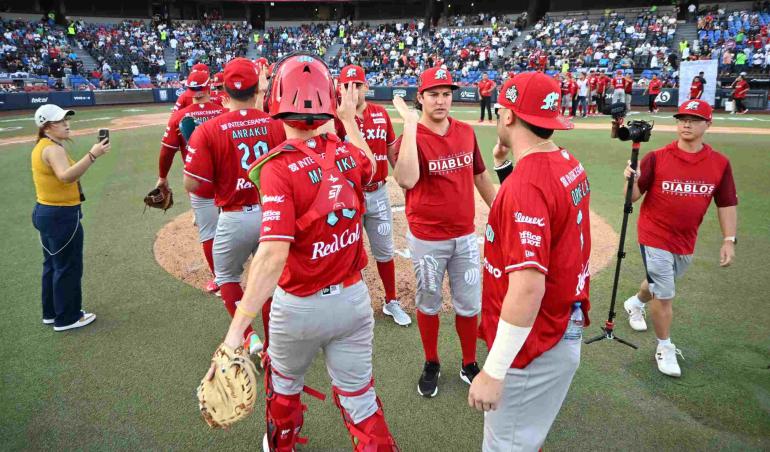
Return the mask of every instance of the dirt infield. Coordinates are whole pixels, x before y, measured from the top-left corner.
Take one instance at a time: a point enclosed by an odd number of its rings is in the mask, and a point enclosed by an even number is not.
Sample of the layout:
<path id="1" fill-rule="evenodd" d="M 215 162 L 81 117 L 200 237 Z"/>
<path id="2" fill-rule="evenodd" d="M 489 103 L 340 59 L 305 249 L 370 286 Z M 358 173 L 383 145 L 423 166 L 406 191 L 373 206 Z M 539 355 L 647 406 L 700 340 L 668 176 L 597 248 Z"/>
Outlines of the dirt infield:
<path id="1" fill-rule="evenodd" d="M 100 128 L 108 128 L 113 131 L 127 130 L 151 126 L 166 125 L 169 117 L 170 113 L 166 112 L 152 114 L 127 116 L 111 120 L 108 125 L 103 125 L 99 127 L 74 130 L 70 132 L 72 137 L 87 135 L 95 135 Z M 0 147 L 6 145 L 19 144 L 37 141 L 37 135 L 26 135 L 8 138 L 0 139 Z"/>
<path id="2" fill-rule="evenodd" d="M 155 258 L 161 267 L 171 274 L 188 284 L 202 290 L 211 277 L 204 259 L 197 238 L 197 229 L 193 224 L 192 210 L 175 217 L 157 233 L 154 249 Z M 403 209 L 404 201 L 403 191 L 392 180 L 387 184 L 394 211 L 394 222 L 393 227 L 396 252 L 395 260 L 396 268 L 397 292 L 405 309 L 410 312 L 414 311 L 415 278 L 405 241 L 407 225 Z M 609 264 L 615 253 L 618 236 L 609 224 L 594 212 L 590 212 L 592 240 L 591 273 L 595 274 Z M 378 276 L 374 260 L 370 258 L 368 267 L 364 270 L 364 278 L 370 290 L 373 305 L 376 311 L 380 309 L 384 300 L 384 292 Z M 476 231 L 481 242 L 489 210 L 476 193 Z M 447 281 L 444 283 L 444 312 L 451 309 Z M 366 243 L 367 253 L 371 253 Z"/>

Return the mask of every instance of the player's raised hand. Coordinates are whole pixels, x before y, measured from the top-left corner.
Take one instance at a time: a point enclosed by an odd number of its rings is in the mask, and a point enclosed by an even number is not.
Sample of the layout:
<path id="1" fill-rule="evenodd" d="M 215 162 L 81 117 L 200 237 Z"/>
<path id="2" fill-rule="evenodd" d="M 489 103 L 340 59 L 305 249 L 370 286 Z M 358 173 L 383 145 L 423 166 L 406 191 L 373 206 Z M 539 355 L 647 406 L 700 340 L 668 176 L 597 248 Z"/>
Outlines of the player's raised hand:
<path id="1" fill-rule="evenodd" d="M 342 121 L 351 121 L 355 119 L 357 105 L 358 93 L 359 88 L 353 82 L 339 85 L 341 96 L 340 103 L 337 109 L 337 116 Z"/>
<path id="2" fill-rule="evenodd" d="M 267 90 L 268 83 L 267 74 L 267 68 L 263 64 L 260 68 L 258 83 L 258 93 L 265 94 Z"/>
<path id="3" fill-rule="evenodd" d="M 493 148 L 493 157 L 495 165 L 498 166 L 502 164 L 507 159 L 510 152 L 510 149 L 500 143 L 499 138 Z"/>
<path id="4" fill-rule="evenodd" d="M 412 109 L 410 109 L 401 96 L 395 96 L 392 103 L 405 123 L 417 123 L 420 117 L 418 112 Z"/>

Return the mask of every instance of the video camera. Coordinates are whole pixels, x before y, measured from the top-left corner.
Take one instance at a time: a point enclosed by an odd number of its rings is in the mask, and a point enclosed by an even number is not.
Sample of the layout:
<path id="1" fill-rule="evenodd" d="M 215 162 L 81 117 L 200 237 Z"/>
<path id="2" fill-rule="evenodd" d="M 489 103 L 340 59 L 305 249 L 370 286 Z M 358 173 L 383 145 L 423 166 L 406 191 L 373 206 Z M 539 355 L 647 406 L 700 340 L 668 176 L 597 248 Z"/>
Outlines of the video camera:
<path id="1" fill-rule="evenodd" d="M 654 124 L 641 120 L 637 120 L 629 121 L 625 126 L 623 125 L 626 114 L 626 107 L 625 103 L 617 102 L 606 107 L 603 113 L 613 117 L 611 137 L 616 138 L 622 141 L 630 141 L 640 143 L 649 141 Z"/>

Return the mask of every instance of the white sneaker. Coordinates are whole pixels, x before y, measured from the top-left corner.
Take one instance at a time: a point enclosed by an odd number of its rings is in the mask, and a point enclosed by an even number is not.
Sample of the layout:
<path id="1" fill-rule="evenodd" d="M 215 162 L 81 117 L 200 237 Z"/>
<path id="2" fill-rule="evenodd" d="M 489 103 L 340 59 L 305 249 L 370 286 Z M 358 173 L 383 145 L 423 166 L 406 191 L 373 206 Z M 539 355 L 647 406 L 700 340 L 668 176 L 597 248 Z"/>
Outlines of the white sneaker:
<path id="1" fill-rule="evenodd" d="M 659 371 L 669 376 L 676 377 L 681 377 L 681 370 L 676 357 L 677 354 L 684 359 L 680 350 L 676 349 L 675 344 L 667 345 L 661 345 L 659 344 L 655 355 Z"/>
<path id="2" fill-rule="evenodd" d="M 647 331 L 647 325 L 644 317 L 645 315 L 645 307 L 638 307 L 634 305 L 633 301 L 637 296 L 632 296 L 624 302 L 624 307 L 626 311 L 629 315 L 629 323 L 632 329 L 636 331 Z"/>
<path id="3" fill-rule="evenodd" d="M 404 312 L 398 300 L 390 300 L 383 305 L 383 313 L 389 316 L 393 317 L 395 323 L 401 326 L 406 326 L 410 325 L 412 321 L 408 314 Z"/>
<path id="4" fill-rule="evenodd" d="M 53 326 L 53 330 L 59 332 L 78 328 L 83 327 L 93 322 L 96 318 L 95 314 L 89 313 L 83 311 L 81 318 L 77 321 L 69 325 L 63 326 Z"/>
<path id="5" fill-rule="evenodd" d="M 43 324 L 46 325 L 51 325 L 55 323 L 55 318 L 51 318 L 49 319 L 43 318 L 42 321 Z"/>

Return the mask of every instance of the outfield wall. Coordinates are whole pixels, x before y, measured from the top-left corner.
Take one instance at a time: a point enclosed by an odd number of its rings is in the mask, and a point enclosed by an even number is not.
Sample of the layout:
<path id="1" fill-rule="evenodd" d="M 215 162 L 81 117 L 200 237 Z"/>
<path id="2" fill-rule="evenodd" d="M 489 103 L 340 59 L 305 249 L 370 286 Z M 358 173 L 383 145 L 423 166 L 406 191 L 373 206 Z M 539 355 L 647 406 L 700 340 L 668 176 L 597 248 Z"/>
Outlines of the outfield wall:
<path id="1" fill-rule="evenodd" d="M 182 89 L 169 88 L 151 89 L 77 91 L 57 91 L 38 93 L 0 93 L 0 110 L 19 110 L 34 109 L 44 104 L 52 103 L 62 107 L 74 107 L 98 105 L 119 105 L 123 104 L 168 103 L 175 102 Z M 389 102 L 395 95 L 402 96 L 408 101 L 416 99 L 417 87 L 370 87 L 366 94 L 367 100 Z M 768 90 L 751 90 L 745 102 L 750 110 L 767 110 Z M 479 102 L 477 87 L 461 87 L 453 92 L 453 101 L 475 103 Z M 664 89 L 658 97 L 658 106 L 674 107 L 679 104 L 678 89 Z M 641 89 L 633 89 L 632 105 L 645 107 L 648 103 L 648 98 Z M 725 100 L 729 100 L 732 89 L 716 89 L 716 108 L 723 108 Z M 492 98 L 496 99 L 496 91 Z"/>

